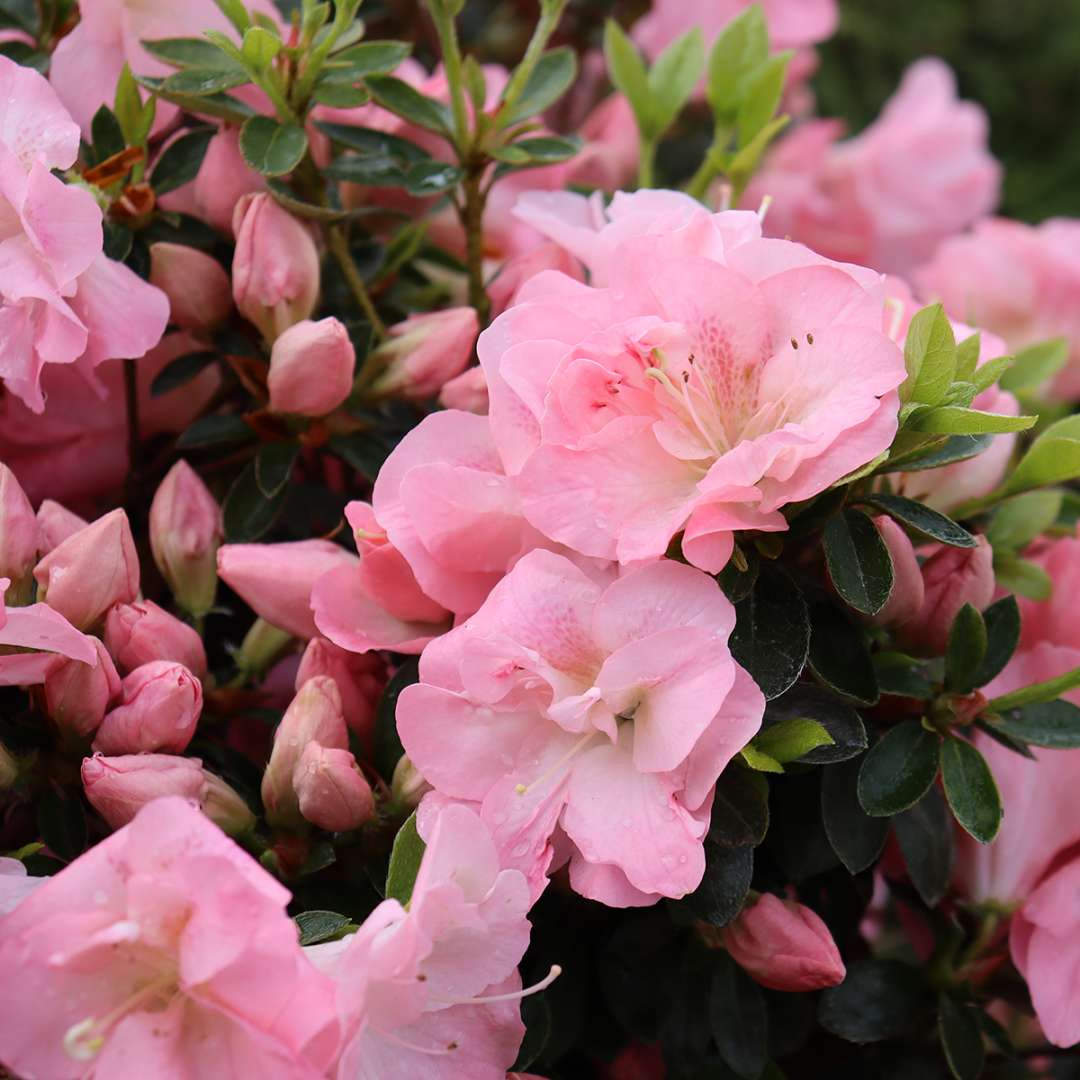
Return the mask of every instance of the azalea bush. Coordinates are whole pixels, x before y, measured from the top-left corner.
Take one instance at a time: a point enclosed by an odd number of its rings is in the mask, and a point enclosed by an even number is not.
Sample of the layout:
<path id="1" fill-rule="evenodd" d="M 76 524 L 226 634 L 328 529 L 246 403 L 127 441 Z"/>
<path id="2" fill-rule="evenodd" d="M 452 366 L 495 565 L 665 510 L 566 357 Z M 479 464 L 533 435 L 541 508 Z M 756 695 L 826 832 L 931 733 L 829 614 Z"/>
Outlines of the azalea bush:
<path id="1" fill-rule="evenodd" d="M 981 105 L 963 99 L 940 58 L 914 61 L 877 118 L 854 137 L 814 107 L 815 48 L 836 30 L 835 0 L 655 0 L 651 6 L 539 0 L 493 7 L 463 0 L 402 4 L 0 0 L 0 1017 L 0 1064 L 14 1078 L 501 1078 L 1069 1077 L 1080 1061 L 1080 632 L 1071 588 L 1080 580 L 1080 265 L 1077 221 L 1024 224 L 993 216 L 1003 181 Z"/>

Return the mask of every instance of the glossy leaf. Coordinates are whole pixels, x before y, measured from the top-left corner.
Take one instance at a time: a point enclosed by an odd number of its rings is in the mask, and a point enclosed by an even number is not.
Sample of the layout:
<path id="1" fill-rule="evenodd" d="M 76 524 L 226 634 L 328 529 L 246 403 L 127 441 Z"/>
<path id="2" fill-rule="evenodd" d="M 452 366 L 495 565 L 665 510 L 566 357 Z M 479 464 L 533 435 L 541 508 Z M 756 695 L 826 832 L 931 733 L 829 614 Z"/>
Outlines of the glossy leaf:
<path id="1" fill-rule="evenodd" d="M 377 102 L 385 108 L 399 116 L 426 129 L 448 136 L 452 129 L 452 121 L 447 107 L 438 102 L 426 97 L 407 83 L 391 75 L 372 75 L 366 81 L 367 87 Z"/>
<path id="2" fill-rule="evenodd" d="M 870 1043 L 897 1036 L 914 1026 L 927 1007 L 927 996 L 921 975 L 916 969 L 896 961 L 868 959 L 849 967 L 845 982 L 822 992 L 818 1008 L 818 1020 L 826 1030 L 846 1040 L 856 1043 Z"/>
<path id="3" fill-rule="evenodd" d="M 826 527 L 824 535 L 824 547 L 829 577 L 840 596 L 853 608 L 861 613 L 871 615 L 877 613 L 887 602 L 893 586 L 893 570 L 891 558 L 880 533 L 867 515 L 855 509 L 848 509 L 832 518 Z"/>
<path id="4" fill-rule="evenodd" d="M 830 843 L 843 864 L 851 874 L 857 874 L 871 866 L 878 858 L 886 841 L 889 824 L 887 819 L 867 815 L 859 803 L 857 790 L 861 759 L 851 759 L 825 768 L 822 776 L 821 797 L 821 809 L 823 824 Z"/>
<path id="5" fill-rule="evenodd" d="M 946 894 L 952 875 L 955 851 L 954 828 L 943 796 L 937 786 L 932 786 L 914 806 L 892 818 L 891 823 L 910 878 L 923 901 L 930 907 L 935 907 Z"/>
<path id="6" fill-rule="evenodd" d="M 976 538 L 967 530 L 945 515 L 922 503 L 896 495 L 876 494 L 860 501 L 881 511 L 922 536 L 948 545 L 963 548 L 976 547 Z"/>
<path id="7" fill-rule="evenodd" d="M 1005 713 L 988 725 L 1024 743 L 1055 749 L 1067 749 L 1080 747 L 1080 708 L 1065 699 L 1028 704 L 1013 712 Z"/>
<path id="8" fill-rule="evenodd" d="M 984 686 L 995 678 L 1003 669 L 1018 647 L 1021 629 L 1020 611 L 1015 597 L 1010 595 L 1002 598 L 985 609 L 983 616 L 987 637 L 986 653 L 974 681 L 975 687 Z"/>
<path id="9" fill-rule="evenodd" d="M 545 110 L 562 96 L 573 83 L 577 70 L 576 55 L 571 48 L 564 46 L 546 52 L 540 57 L 516 103 L 508 114 L 499 118 L 502 127 L 508 127 L 537 115 Z"/>
<path id="10" fill-rule="evenodd" d="M 396 900 L 403 905 L 407 904 L 411 898 L 413 888 L 426 847 L 417 830 L 415 812 L 407 820 L 395 836 L 387 875 L 385 892 L 386 898 Z"/>
<path id="11" fill-rule="evenodd" d="M 256 115 L 245 122 L 240 132 L 240 149 L 246 163 L 257 172 L 265 176 L 275 177 L 291 172 L 300 162 L 308 148 L 307 136 L 303 128 L 294 124 L 283 124 L 270 117 Z"/>
<path id="12" fill-rule="evenodd" d="M 982 754 L 969 742 L 962 738 L 954 736 L 944 739 L 941 749 L 941 767 L 944 790 L 951 809 L 959 824 L 980 843 L 989 843 L 996 836 L 1003 813 L 1000 796 L 992 774 Z"/>
<path id="13" fill-rule="evenodd" d="M 890 816 L 904 811 L 919 801 L 933 782 L 938 770 L 939 737 L 925 729 L 918 721 L 910 720 L 890 729 L 870 750 L 862 764 L 858 786 L 859 801 L 867 813 L 876 816 Z"/>
<path id="14" fill-rule="evenodd" d="M 965 603 L 956 616 L 950 629 L 945 660 L 945 687 L 953 693 L 968 694 L 978 685 L 977 679 L 986 655 L 988 638 L 987 629 L 982 616 L 971 604 Z"/>

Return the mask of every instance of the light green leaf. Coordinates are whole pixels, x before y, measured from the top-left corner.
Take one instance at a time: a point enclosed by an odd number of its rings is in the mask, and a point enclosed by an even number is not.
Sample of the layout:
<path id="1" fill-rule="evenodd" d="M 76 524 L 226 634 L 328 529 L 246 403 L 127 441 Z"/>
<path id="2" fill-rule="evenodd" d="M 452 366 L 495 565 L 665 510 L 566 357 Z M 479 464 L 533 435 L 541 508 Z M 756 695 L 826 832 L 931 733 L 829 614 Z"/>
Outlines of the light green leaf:
<path id="1" fill-rule="evenodd" d="M 645 134 L 651 134 L 652 95 L 648 83 L 648 75 L 642 56 L 632 41 L 614 19 L 609 19 L 605 25 L 603 48 L 609 75 L 613 84 L 628 100 L 634 113 L 639 129 Z"/>
<path id="2" fill-rule="evenodd" d="M 1080 415 L 1072 415 L 1054 423 L 1039 435 L 1017 465 L 1001 489 L 1006 493 L 1013 493 L 1064 482 L 1080 475 Z"/>
<path id="3" fill-rule="evenodd" d="M 745 79 L 738 110 L 736 123 L 739 147 L 747 146 L 775 115 L 781 99 L 787 67 L 792 55 L 790 50 L 771 57 Z"/>
<path id="4" fill-rule="evenodd" d="M 576 57 L 572 49 L 565 46 L 546 52 L 540 57 L 515 105 L 507 115 L 500 117 L 500 126 L 507 127 L 533 117 L 546 109 L 561 97 L 574 81 L 577 69 Z"/>
<path id="5" fill-rule="evenodd" d="M 957 365 L 956 346 L 952 328 L 940 303 L 921 309 L 912 319 L 905 340 L 905 361 L 908 374 L 899 391 L 901 402 L 913 401 L 933 405 L 940 403 L 955 377 Z"/>
<path id="6" fill-rule="evenodd" d="M 653 134 L 658 137 L 670 126 L 691 96 L 701 76 L 705 62 L 704 42 L 700 28 L 694 27 L 668 45 L 657 59 L 647 76 L 647 83 L 651 98 L 651 119 L 654 126 Z"/>
<path id="7" fill-rule="evenodd" d="M 911 430 L 927 433 L 962 435 L 994 434 L 1027 430 L 1037 422 L 1037 416 L 1016 416 L 987 412 L 950 405 L 946 405 L 916 414 L 911 420 L 909 426 Z"/>
<path id="8" fill-rule="evenodd" d="M 751 744 L 742 749 L 741 756 L 745 763 L 752 769 L 760 772 L 783 773 L 783 766 L 771 756 L 760 751 Z"/>
<path id="9" fill-rule="evenodd" d="M 407 820 L 395 836 L 388 870 L 385 890 L 386 898 L 396 900 L 403 905 L 407 904 L 411 898 L 413 888 L 426 847 L 417 830 L 415 812 Z"/>
<path id="10" fill-rule="evenodd" d="M 1063 493 L 1059 490 L 1048 489 L 1031 491 L 1006 500 L 997 507 L 986 530 L 987 538 L 996 551 L 1018 551 L 1050 527 L 1057 520 L 1063 500 Z"/>
<path id="11" fill-rule="evenodd" d="M 755 3 L 729 22 L 717 38 L 709 54 L 706 96 L 717 117 L 729 123 L 734 120 L 738 110 L 738 87 L 748 74 L 767 61 L 769 46 L 767 24 L 760 4 Z"/>
<path id="12" fill-rule="evenodd" d="M 981 345 L 981 334 L 976 332 L 957 343 L 955 379 L 969 381 L 976 372 Z"/>
<path id="13" fill-rule="evenodd" d="M 265 28 L 257 26 L 252 26 L 244 34 L 241 50 L 244 59 L 255 71 L 262 71 L 268 68 L 282 47 L 282 42 L 278 36 Z"/>
<path id="14" fill-rule="evenodd" d="M 1044 570 L 1036 564 L 1012 555 L 999 555 L 995 552 L 994 567 L 995 579 L 1000 587 L 1030 599 L 1042 601 L 1050 597 L 1053 587 L 1052 581 Z"/>
<path id="15" fill-rule="evenodd" d="M 974 385 L 976 394 L 980 393 L 994 384 L 999 382 L 1001 378 L 1012 366 L 1014 358 L 1010 356 L 1004 356 L 987 361 L 971 375 L 970 380 Z"/>
<path id="16" fill-rule="evenodd" d="M 1069 347 L 1068 339 L 1059 337 L 1032 345 L 1018 351 L 1014 357 L 1014 362 L 1010 370 L 1003 375 L 1000 381 L 1001 388 L 1012 392 L 1034 389 L 1051 378 L 1063 368 L 1068 359 Z"/>
<path id="17" fill-rule="evenodd" d="M 752 745 L 755 751 L 766 755 L 782 765 L 799 759 L 819 747 L 833 745 L 834 739 L 820 722 L 806 717 L 791 717 L 770 725 L 762 730 L 754 739 Z"/>

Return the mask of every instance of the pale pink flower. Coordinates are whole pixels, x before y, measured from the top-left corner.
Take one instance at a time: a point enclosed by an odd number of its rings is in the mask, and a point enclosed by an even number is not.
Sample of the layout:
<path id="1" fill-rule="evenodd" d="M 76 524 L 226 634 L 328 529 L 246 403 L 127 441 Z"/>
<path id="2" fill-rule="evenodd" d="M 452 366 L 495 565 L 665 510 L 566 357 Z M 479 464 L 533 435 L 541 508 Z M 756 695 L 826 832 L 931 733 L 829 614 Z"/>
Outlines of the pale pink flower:
<path id="1" fill-rule="evenodd" d="M 119 697 L 121 690 L 121 679 L 105 646 L 98 638 L 88 638 L 97 653 L 96 663 L 90 664 L 69 658 L 59 659 L 48 670 L 44 679 L 44 692 L 47 712 L 51 720 L 62 730 L 68 730 L 87 738 L 98 728 L 111 704 Z"/>
<path id="2" fill-rule="evenodd" d="M 522 870 L 538 896 L 555 855 L 554 838 L 564 835 L 572 885 L 582 894 L 616 906 L 648 904 L 663 896 L 680 897 L 694 890 L 704 873 L 703 837 L 707 830 L 715 781 L 727 763 L 758 729 L 765 703 L 759 690 L 732 658 L 726 645 L 735 612 L 714 581 L 688 566 L 662 560 L 611 582 L 612 572 L 590 577 L 567 559 L 547 551 L 535 551 L 522 558 L 469 620 L 429 645 L 421 657 L 421 682 L 404 690 L 398 702 L 398 729 L 408 757 L 441 795 L 479 804 L 505 862 Z"/>
<path id="3" fill-rule="evenodd" d="M 342 648 L 325 638 L 315 637 L 309 641 L 296 672 L 295 687 L 298 691 L 307 680 L 317 675 L 325 675 L 333 679 L 341 695 L 344 718 L 349 728 L 359 739 L 365 750 L 370 751 L 374 732 L 375 710 L 386 682 L 386 665 L 381 657 L 372 653 L 360 655 Z"/>
<path id="4" fill-rule="evenodd" d="M 49 605 L 40 602 L 29 606 L 9 608 L 4 604 L 4 595 L 11 584 L 8 578 L 0 578 L 0 647 L 14 647 L 22 651 L 0 657 L 0 686 L 42 683 L 61 657 L 66 657 L 90 666 L 97 664 L 97 652 L 92 638 L 79 632 L 66 618 Z"/>
<path id="5" fill-rule="evenodd" d="M 770 235 L 791 237 L 830 257 L 862 263 L 884 271 L 903 273 L 929 258 L 940 243 L 993 210 L 1000 191 L 1001 167 L 988 151 L 986 114 L 979 105 L 957 99 L 954 73 L 940 60 L 926 57 L 912 65 L 877 120 L 855 138 L 837 143 L 842 128 L 836 121 L 810 121 L 782 140 L 747 190 L 744 205 L 756 208 L 765 195 L 773 198 L 765 223 Z"/>
<path id="6" fill-rule="evenodd" d="M 560 244 L 550 241 L 537 243 L 526 251 L 506 260 L 488 285 L 488 294 L 492 304 L 492 318 L 496 317 L 514 303 L 521 288 L 528 280 L 545 270 L 557 270 L 580 280 L 584 280 L 580 262 Z M 449 382 L 439 400 L 446 408 L 463 408 L 472 412 L 486 412 L 486 385 L 484 389 L 484 408 L 467 407 L 446 398 L 452 385 L 470 377 L 471 370 Z M 517 205 L 527 204 L 529 200 L 548 196 L 526 193 Z"/>
<path id="7" fill-rule="evenodd" d="M 445 383 L 439 394 L 439 404 L 447 409 L 455 409 L 486 416 L 488 409 L 488 396 L 487 387 L 482 368 L 474 365 Z"/>
<path id="8" fill-rule="evenodd" d="M 19 859 L 0 857 L 0 921 L 38 888 L 50 879 L 43 877 L 33 877 L 28 875 L 25 865 Z"/>
<path id="9" fill-rule="evenodd" d="M 1038 541 L 1024 554 L 1050 576 L 1053 588 L 1049 599 L 1041 601 L 1018 597 L 1022 616 L 1021 651 L 1039 648 L 1058 651 L 1059 658 L 1053 665 L 1059 668 L 1042 677 L 1049 678 L 1080 665 L 1080 626 L 1076 620 L 1075 602 L 1076 590 L 1080 585 L 1080 540 L 1075 534 L 1057 539 Z M 1047 659 L 1052 655 L 1045 651 Z"/>
<path id="10" fill-rule="evenodd" d="M 243 1075 L 286 1080 L 316 1080 L 332 1064 L 338 1044 L 331 983 L 311 966 L 297 942 L 295 925 L 285 912 L 289 893 L 184 799 L 172 797 L 151 801 L 130 824 L 95 846 L 44 884 L 0 922 L 0 965 L 7 976 L 0 984 L 0 1059 L 19 1075 L 73 1078 L 88 1075 L 113 1080 L 133 1076 L 214 1076 L 226 1060 Z"/>
<path id="11" fill-rule="evenodd" d="M 551 539 L 586 555 L 628 562 L 661 556 L 678 532 L 688 561 L 715 573 L 728 562 L 736 530 L 785 531 L 782 507 L 817 495 L 888 448 L 897 430 L 898 386 L 906 375 L 901 351 L 882 331 L 882 279 L 862 268 L 834 263 L 793 242 L 761 239 L 757 216 L 739 211 L 711 215 L 677 192 L 653 192 L 616 196 L 610 208 L 571 194 L 527 201 L 519 209 L 580 258 L 605 287 L 589 287 L 556 272 L 543 273 L 525 284 L 516 303 L 481 335 L 478 348 L 489 386 L 491 435 L 528 521 Z M 375 486 L 375 511 L 385 520 Z"/>
<path id="12" fill-rule="evenodd" d="M 616 190 L 631 182 L 636 172 L 640 156 L 640 137 L 632 109 L 626 97 L 620 93 L 613 93 L 598 104 L 586 118 L 581 126 L 579 134 L 584 143 L 581 150 L 568 162 L 567 184 L 598 188 L 609 191 Z"/>
<path id="13" fill-rule="evenodd" d="M 13 472 L 0 460 L 0 576 L 14 581 L 17 591 L 24 592 L 29 584 L 30 574 L 37 560 L 40 540 L 40 529 L 32 506 Z"/>

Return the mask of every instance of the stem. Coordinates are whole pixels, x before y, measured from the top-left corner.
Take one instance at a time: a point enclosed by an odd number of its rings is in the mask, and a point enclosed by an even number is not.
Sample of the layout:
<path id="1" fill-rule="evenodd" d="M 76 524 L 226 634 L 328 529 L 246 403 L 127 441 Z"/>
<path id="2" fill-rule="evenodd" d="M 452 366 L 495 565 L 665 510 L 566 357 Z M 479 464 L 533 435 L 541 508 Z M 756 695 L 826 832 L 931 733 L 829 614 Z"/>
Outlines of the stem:
<path id="1" fill-rule="evenodd" d="M 723 172 L 725 164 L 724 159 L 724 149 L 730 140 L 731 132 L 727 127 L 722 128 L 718 125 L 715 130 L 713 141 L 709 147 L 701 164 L 689 183 L 687 193 L 704 203 L 710 185 L 715 178 Z"/>
<path id="2" fill-rule="evenodd" d="M 650 188 L 654 186 L 655 180 L 655 159 L 657 148 L 657 143 L 655 139 L 646 139 L 642 136 L 637 186 L 641 188 Z"/>
<path id="3" fill-rule="evenodd" d="M 355 18 L 359 3 L 342 2 L 337 5 L 334 20 L 322 42 L 312 49 L 302 72 L 294 84 L 292 98 L 297 108 L 303 109 L 333 47 L 350 22 Z"/>
<path id="4" fill-rule="evenodd" d="M 455 22 L 442 0 L 428 0 L 427 5 L 436 27 L 440 42 L 444 67 L 450 94 L 456 148 L 460 157 L 466 153 L 470 140 L 469 123 L 462 65 L 462 57 L 456 31 Z"/>
<path id="5" fill-rule="evenodd" d="M 548 41 L 556 28 L 569 0 L 541 0 L 541 16 L 534 31 L 522 60 L 513 73 L 503 95 L 499 111 L 504 116 L 509 116 L 529 81 L 533 72 L 543 53 Z"/>
<path id="6" fill-rule="evenodd" d="M 327 230 L 327 242 L 330 250 L 339 264 L 346 281 L 358 303 L 371 324 L 376 337 L 382 340 L 387 336 L 386 327 L 377 312 L 349 250 L 345 233 L 340 225 L 332 225 Z"/>
<path id="7" fill-rule="evenodd" d="M 470 166 L 462 183 L 464 202 L 460 216 L 466 239 L 466 259 L 468 282 L 468 303 L 475 308 L 481 328 L 486 327 L 490 312 L 490 300 L 485 288 L 483 276 L 483 216 L 487 197 L 481 188 L 483 163 Z"/>

